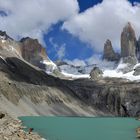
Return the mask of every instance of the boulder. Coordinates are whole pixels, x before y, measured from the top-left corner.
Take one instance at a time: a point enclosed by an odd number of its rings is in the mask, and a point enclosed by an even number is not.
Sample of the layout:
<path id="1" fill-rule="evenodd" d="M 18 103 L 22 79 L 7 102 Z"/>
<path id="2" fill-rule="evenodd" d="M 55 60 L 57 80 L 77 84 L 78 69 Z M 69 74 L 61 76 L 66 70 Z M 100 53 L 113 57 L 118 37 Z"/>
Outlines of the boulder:
<path id="1" fill-rule="evenodd" d="M 94 67 L 90 73 L 90 75 L 91 79 L 96 80 L 100 80 L 101 79 L 103 74 L 102 70 L 99 69 L 99 67 Z"/>
<path id="2" fill-rule="evenodd" d="M 140 137 L 140 128 L 139 126 L 136 130 L 137 136 L 139 139 Z"/>
<path id="3" fill-rule="evenodd" d="M 134 69 L 134 73 L 132 74 L 136 76 L 140 75 L 140 65 L 136 66 Z"/>
<path id="4" fill-rule="evenodd" d="M 111 41 L 109 39 L 107 40 L 106 41 L 104 45 L 103 59 L 107 60 L 108 61 L 119 61 L 120 57 L 121 56 L 117 53 L 115 53 L 114 49 L 113 49 Z"/>

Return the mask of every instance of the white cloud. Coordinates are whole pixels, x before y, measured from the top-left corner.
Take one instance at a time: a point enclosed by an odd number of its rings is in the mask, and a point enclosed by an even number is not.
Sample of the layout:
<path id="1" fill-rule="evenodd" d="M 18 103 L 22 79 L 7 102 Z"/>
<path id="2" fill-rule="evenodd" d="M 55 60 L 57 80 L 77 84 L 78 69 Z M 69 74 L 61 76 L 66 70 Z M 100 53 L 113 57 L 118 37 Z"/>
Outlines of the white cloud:
<path id="1" fill-rule="evenodd" d="M 50 38 L 49 39 L 50 44 L 54 47 L 54 48 L 56 55 L 55 55 L 58 59 L 62 60 L 61 59 L 65 57 L 66 51 L 66 44 L 64 43 L 60 45 L 58 45 L 58 44 L 54 42 L 53 38 L 52 37 Z"/>
<path id="2" fill-rule="evenodd" d="M 62 60 L 60 59 L 64 58 L 66 51 L 65 46 L 66 48 L 66 44 L 62 44 L 59 48 L 57 54 L 59 59 Z"/>
<path id="3" fill-rule="evenodd" d="M 14 38 L 16 38 L 20 36 L 28 36 L 36 38 L 39 38 L 41 42 L 43 39 L 43 33 L 46 32 L 51 25 L 56 23 L 59 21 L 63 21 L 78 13 L 79 8 L 77 0 L 29 0 L 0 0 L 0 10 L 3 11 L 9 15 L 7 16 L 0 16 L 0 29 L 8 32 L 8 34 Z"/>
<path id="4" fill-rule="evenodd" d="M 93 65 L 94 64 L 103 70 L 109 69 L 113 69 L 118 65 L 114 62 L 104 60 L 102 60 L 102 56 L 100 55 L 93 55 L 93 56 L 85 60 L 88 65 Z"/>
<path id="5" fill-rule="evenodd" d="M 62 28 L 67 30 L 72 34 L 79 37 L 82 41 L 90 43 L 93 47 L 93 49 L 97 52 L 102 52 L 104 43 L 106 39 L 111 39 L 114 47 L 118 50 L 120 47 L 120 35 L 123 28 L 129 20 L 136 31 L 137 38 L 139 34 L 140 36 L 140 4 L 136 3 L 135 2 L 135 6 L 132 6 L 131 3 L 126 0 L 103 0 L 103 2 L 99 4 L 94 6 L 83 13 L 78 14 L 69 20 L 65 22 Z"/>
<path id="6" fill-rule="evenodd" d="M 86 64 L 84 60 L 76 59 L 72 60 L 63 60 L 66 62 L 71 65 L 78 66 L 86 66 Z"/>
<path id="7" fill-rule="evenodd" d="M 90 67 L 94 66 L 97 66 L 103 70 L 108 69 L 113 69 L 118 65 L 114 62 L 106 61 L 107 60 L 102 60 L 102 55 L 98 54 L 94 54 L 93 56 L 88 58 L 84 60 L 79 59 L 69 60 L 65 59 L 64 61 L 71 65 L 78 66 L 90 66 L 88 67 L 92 66 Z"/>

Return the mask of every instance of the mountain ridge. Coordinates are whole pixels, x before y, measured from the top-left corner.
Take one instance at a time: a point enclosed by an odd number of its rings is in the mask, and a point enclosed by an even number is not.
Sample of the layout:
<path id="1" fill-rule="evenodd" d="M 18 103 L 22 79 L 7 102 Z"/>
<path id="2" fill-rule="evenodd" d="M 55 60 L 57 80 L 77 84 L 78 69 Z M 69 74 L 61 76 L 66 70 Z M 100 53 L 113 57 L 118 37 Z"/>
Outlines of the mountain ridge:
<path id="1" fill-rule="evenodd" d="M 103 77 L 99 79 L 82 78 L 77 80 L 67 78 L 66 76 L 61 78 L 62 74 L 60 77 L 61 72 L 56 67 L 56 72 L 58 75 L 58 77 L 51 74 L 47 74 L 47 72 L 34 63 L 30 62 L 30 59 L 41 63 L 40 61 L 44 60 L 42 54 L 41 47 L 37 40 L 26 38 L 20 42 L 8 39 L 1 38 L 0 41 L 0 78 L 0 104 L 2 109 L 7 112 L 11 115 L 15 116 L 34 115 L 44 115 L 79 116 L 127 116 L 136 117 L 140 116 L 140 91 L 139 82 L 131 81 L 125 79 L 119 78 L 115 78 Z M 29 59 L 25 59 L 22 55 L 22 49 L 18 48 L 24 46 L 25 47 L 30 46 L 31 52 L 28 48 L 25 52 Z M 53 64 L 56 66 L 46 55 L 46 63 Z M 21 43 L 27 40 L 27 44 L 23 44 Z M 32 50 L 36 55 L 31 54 Z M 35 47 L 38 50 L 34 50 Z M 47 64 L 46 67 L 50 67 Z M 43 53 L 44 55 L 44 48 Z"/>

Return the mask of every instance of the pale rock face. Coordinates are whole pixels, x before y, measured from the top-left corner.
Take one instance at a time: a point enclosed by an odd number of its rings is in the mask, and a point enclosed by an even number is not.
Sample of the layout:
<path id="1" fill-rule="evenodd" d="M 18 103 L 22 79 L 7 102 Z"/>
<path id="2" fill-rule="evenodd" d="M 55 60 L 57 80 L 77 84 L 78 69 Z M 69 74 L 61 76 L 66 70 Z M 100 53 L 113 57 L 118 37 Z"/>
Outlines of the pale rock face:
<path id="1" fill-rule="evenodd" d="M 123 32 L 121 34 L 121 56 L 122 58 L 131 56 L 132 57 L 136 57 L 136 39 L 135 32 L 130 23 L 128 22 L 126 26 L 123 28 Z"/>
<path id="2" fill-rule="evenodd" d="M 105 42 L 104 46 L 104 50 L 103 59 L 110 61 L 118 61 L 120 58 L 119 54 L 115 53 L 114 49 L 113 49 L 111 41 L 109 39 Z"/>
<path id="3" fill-rule="evenodd" d="M 1 31 L 0 32 L 0 56 L 2 56 L 4 58 L 8 56 L 9 57 L 16 57 L 21 58 L 21 52 L 20 43 L 14 40 L 5 33 L 7 32 Z"/>

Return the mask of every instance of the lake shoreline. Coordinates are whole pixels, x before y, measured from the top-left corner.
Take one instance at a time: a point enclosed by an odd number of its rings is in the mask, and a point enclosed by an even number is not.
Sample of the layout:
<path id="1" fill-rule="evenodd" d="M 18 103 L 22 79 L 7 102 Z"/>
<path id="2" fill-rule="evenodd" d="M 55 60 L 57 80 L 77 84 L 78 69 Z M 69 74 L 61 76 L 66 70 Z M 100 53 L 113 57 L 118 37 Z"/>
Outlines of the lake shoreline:
<path id="1" fill-rule="evenodd" d="M 46 140 L 45 138 L 41 137 L 41 134 L 37 131 L 35 130 L 29 134 L 28 131 L 25 131 L 26 126 L 28 128 L 24 123 L 25 122 L 21 120 L 22 116 L 17 117 L 13 117 L 12 115 L 12 117 L 8 114 L 4 112 L 0 112 L 0 113 L 6 115 L 1 119 L 0 120 L 0 139 L 4 139 L 3 140 L 7 138 L 8 139 L 12 138 L 18 139 L 22 138 L 24 140 L 24 139 L 39 140 Z M 79 119 L 79 118 L 84 119 L 109 119 L 115 118 L 113 119 L 117 118 L 115 117 L 108 116 L 110 117 L 99 117 L 89 116 L 91 117 L 87 116 L 88 117 L 84 116 L 64 116 L 66 117 L 62 116 L 49 116 L 48 117 L 49 118 L 58 118 L 60 119 L 64 117 L 64 118 Z M 37 118 L 42 117 L 46 117 L 48 116 L 44 116 L 25 116 L 28 117 L 33 117 Z M 140 121 L 140 119 L 138 118 L 132 118 L 138 121 Z M 123 117 L 123 118 L 123 119 L 127 119 L 127 117 Z M 118 118 L 120 118 L 121 120 L 122 117 L 117 117 Z M 15 139 L 11 139 L 13 140 Z"/>
<path id="2" fill-rule="evenodd" d="M 35 133 L 33 132 L 29 134 L 28 132 L 24 131 L 25 126 L 24 128 L 22 121 L 19 119 L 15 117 L 12 117 L 8 114 L 4 112 L 1 112 L 0 110 L 0 117 L 1 115 L 0 122 L 0 140 L 21 140 L 19 139 L 26 140 L 28 139 L 33 140 L 47 140 L 43 138 L 37 133 Z"/>

